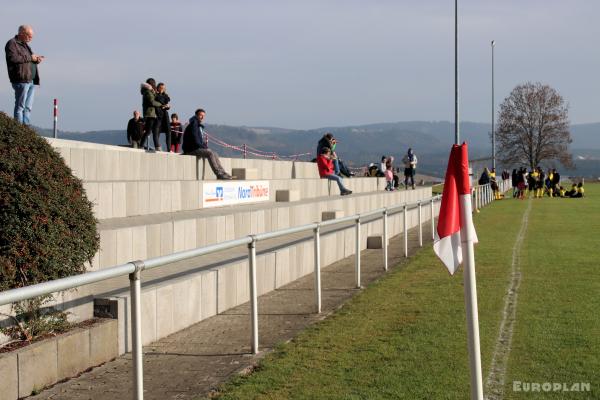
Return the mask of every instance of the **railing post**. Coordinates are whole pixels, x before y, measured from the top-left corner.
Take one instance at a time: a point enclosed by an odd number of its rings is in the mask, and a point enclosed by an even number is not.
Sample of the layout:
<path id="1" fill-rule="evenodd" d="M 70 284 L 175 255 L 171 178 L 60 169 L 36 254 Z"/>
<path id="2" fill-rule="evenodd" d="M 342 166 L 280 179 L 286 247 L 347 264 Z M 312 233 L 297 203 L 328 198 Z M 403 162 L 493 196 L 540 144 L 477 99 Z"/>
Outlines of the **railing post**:
<path id="1" fill-rule="evenodd" d="M 420 199 L 418 202 L 418 220 L 419 230 L 418 228 L 419 234 L 419 246 L 422 247 L 423 245 L 422 225 L 422 204 Z"/>
<path id="2" fill-rule="evenodd" d="M 435 217 L 434 204 L 434 200 L 432 197 L 430 201 L 431 221 L 431 232 L 432 240 L 435 240 Z"/>
<path id="3" fill-rule="evenodd" d="M 355 231 L 356 235 L 355 242 L 356 247 L 355 264 L 355 273 L 356 287 L 359 288 L 361 287 L 361 264 L 360 260 L 361 252 L 361 224 L 360 217 L 357 217 L 355 221 L 356 221 L 356 227 Z"/>
<path id="4" fill-rule="evenodd" d="M 407 205 L 405 204 L 403 208 L 403 226 L 404 246 L 404 256 L 408 258 L 408 242 L 407 221 Z"/>
<path id="5" fill-rule="evenodd" d="M 249 262 L 249 277 L 250 291 L 251 309 L 252 331 L 252 339 L 251 348 L 253 354 L 258 354 L 258 306 L 257 295 L 256 272 L 256 241 L 254 237 L 252 237 L 252 242 L 248 244 L 248 248 L 249 252 L 248 256 Z"/>
<path id="6" fill-rule="evenodd" d="M 130 285 L 131 320 L 132 322 L 131 330 L 133 371 L 134 397 L 137 400 L 143 400 L 144 395 L 143 390 L 143 349 L 142 345 L 141 314 L 141 272 L 145 264 L 141 261 L 135 261 L 131 263 L 135 266 L 135 271 L 129 275 Z"/>
<path id="7" fill-rule="evenodd" d="M 321 297 L 321 293 L 320 258 L 320 225 L 316 225 L 318 226 L 313 229 L 314 237 L 314 270 L 315 278 L 316 312 L 321 314 L 321 303 L 322 305 Z"/>
<path id="8" fill-rule="evenodd" d="M 387 271 L 388 269 L 388 213 L 387 209 L 384 209 L 383 214 L 383 250 L 384 266 L 384 270 Z"/>

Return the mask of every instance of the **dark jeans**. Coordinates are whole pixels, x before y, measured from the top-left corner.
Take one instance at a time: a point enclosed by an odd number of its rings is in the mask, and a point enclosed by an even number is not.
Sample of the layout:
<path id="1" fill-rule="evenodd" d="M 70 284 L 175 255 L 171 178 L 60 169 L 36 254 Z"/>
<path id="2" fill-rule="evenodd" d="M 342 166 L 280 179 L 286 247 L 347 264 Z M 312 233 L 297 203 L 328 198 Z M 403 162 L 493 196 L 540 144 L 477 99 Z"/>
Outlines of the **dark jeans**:
<path id="1" fill-rule="evenodd" d="M 199 148 L 191 152 L 188 152 L 184 155 L 194 155 L 200 158 L 208 159 L 209 164 L 212 170 L 218 178 L 226 177 L 229 175 L 225 171 L 220 162 L 218 155 L 210 149 Z"/>
<path id="2" fill-rule="evenodd" d="M 148 148 L 150 145 L 146 143 L 151 132 L 154 135 L 154 131 L 158 129 L 157 118 L 147 117 L 144 120 L 144 132 L 143 136 L 140 141 L 141 148 L 142 147 Z M 155 148 L 159 146 L 158 138 L 156 133 L 157 136 L 153 136 Z"/>
<path id="3" fill-rule="evenodd" d="M 409 178 L 411 182 L 411 185 L 414 189 L 415 183 L 414 185 L 414 180 L 415 172 L 416 172 L 415 168 L 405 168 L 404 174 L 405 176 L 405 186 L 407 189 Z"/>
<path id="4" fill-rule="evenodd" d="M 153 139 L 155 147 L 156 148 L 160 146 L 160 136 L 161 130 L 165 133 L 166 137 L 166 141 L 167 147 L 166 151 L 170 151 L 171 149 L 171 134 L 163 129 L 162 129 L 165 124 L 164 120 L 161 118 L 157 118 L 155 124 L 153 128 Z M 168 126 L 168 122 L 167 120 L 167 124 Z"/>

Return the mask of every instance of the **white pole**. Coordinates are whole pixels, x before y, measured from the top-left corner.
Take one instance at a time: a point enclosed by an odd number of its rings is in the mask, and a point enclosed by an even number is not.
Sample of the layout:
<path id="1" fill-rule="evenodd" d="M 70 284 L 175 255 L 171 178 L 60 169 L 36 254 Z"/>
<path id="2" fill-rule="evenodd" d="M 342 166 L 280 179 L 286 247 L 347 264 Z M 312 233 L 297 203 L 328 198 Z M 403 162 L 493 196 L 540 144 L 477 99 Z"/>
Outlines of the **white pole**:
<path id="1" fill-rule="evenodd" d="M 430 201 L 431 221 L 431 232 L 432 240 L 435 240 L 435 219 L 434 202 L 433 197 Z"/>
<path id="2" fill-rule="evenodd" d="M 422 225 L 422 205 L 420 200 L 418 203 L 418 212 L 419 238 L 419 246 L 422 247 L 423 245 Z"/>
<path id="3" fill-rule="evenodd" d="M 361 246 L 360 248 L 361 243 L 360 239 L 361 235 L 361 225 L 360 218 L 356 218 L 356 231 L 355 229 L 356 234 L 355 243 L 356 247 L 355 264 L 355 273 L 356 287 L 359 288 L 361 287 L 361 262 L 360 258 L 361 254 Z"/>
<path id="4" fill-rule="evenodd" d="M 403 226 L 404 246 L 404 254 L 405 258 L 408 257 L 408 242 L 407 221 L 407 205 L 405 204 L 403 208 Z"/>
<path id="5" fill-rule="evenodd" d="M 314 272 L 315 276 L 316 308 L 316 312 L 321 314 L 321 303 L 322 305 L 321 296 L 321 287 L 320 264 L 320 227 L 318 226 L 313 230 L 314 234 Z"/>
<path id="6" fill-rule="evenodd" d="M 139 262 L 135 262 L 136 270 L 129 275 L 130 285 L 130 297 L 132 326 L 131 330 L 132 340 L 132 354 L 134 381 L 134 398 L 137 400 L 143 400 L 143 355 L 141 322 L 141 271 Z"/>
<path id="7" fill-rule="evenodd" d="M 471 229 L 465 229 L 465 234 L 461 237 L 464 265 L 464 295 L 467 321 L 468 347 L 470 363 L 471 387 L 471 400 L 483 400 L 483 391 L 481 367 L 480 345 L 479 332 L 478 311 L 475 266 L 474 249 L 472 233 Z M 472 227 L 472 214 L 470 196 L 462 196 L 461 203 L 461 227 Z"/>
<path id="8" fill-rule="evenodd" d="M 252 336 L 251 349 L 253 354 L 258 354 L 258 308 L 257 295 L 256 272 L 256 242 L 253 237 L 252 242 L 248 244 L 249 254 L 249 279 L 251 303 Z"/>
<path id="9" fill-rule="evenodd" d="M 386 208 L 383 213 L 383 248 L 384 266 L 384 270 L 387 271 L 388 269 L 388 213 Z"/>

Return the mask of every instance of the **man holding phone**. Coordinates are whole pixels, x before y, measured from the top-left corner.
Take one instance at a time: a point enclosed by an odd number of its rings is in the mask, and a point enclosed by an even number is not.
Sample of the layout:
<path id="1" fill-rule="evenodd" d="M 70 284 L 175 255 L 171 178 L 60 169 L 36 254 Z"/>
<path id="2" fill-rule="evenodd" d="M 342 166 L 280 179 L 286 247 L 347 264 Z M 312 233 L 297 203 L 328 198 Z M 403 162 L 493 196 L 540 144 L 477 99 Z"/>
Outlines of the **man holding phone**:
<path id="1" fill-rule="evenodd" d="M 33 53 L 28 44 L 32 39 L 34 35 L 32 27 L 28 25 L 21 25 L 18 29 L 18 33 L 15 37 L 8 41 L 5 47 L 6 62 L 10 81 L 15 92 L 15 98 L 14 117 L 17 121 L 26 125 L 30 125 L 30 114 L 32 109 L 34 97 L 34 86 L 40 84 L 38 65 L 43 61 L 44 57 Z"/>

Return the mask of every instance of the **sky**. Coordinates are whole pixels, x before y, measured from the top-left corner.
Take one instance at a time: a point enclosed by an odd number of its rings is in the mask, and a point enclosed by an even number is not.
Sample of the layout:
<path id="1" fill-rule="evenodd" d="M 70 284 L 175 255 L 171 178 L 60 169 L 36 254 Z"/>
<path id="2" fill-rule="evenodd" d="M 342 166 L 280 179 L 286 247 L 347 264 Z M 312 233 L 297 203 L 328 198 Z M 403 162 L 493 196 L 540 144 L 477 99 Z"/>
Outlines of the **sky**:
<path id="1" fill-rule="evenodd" d="M 205 1 L 106 0 L 100 1 L 61 0 L 49 1 L 18 0 L 1 4 L 0 33 L 7 42 L 22 24 L 32 24 L 36 35 L 30 45 L 35 52 L 46 57 L 40 66 L 41 86 L 37 88 L 31 123 L 44 127 L 52 127 L 52 98 L 58 98 L 60 110 L 59 129 L 73 131 L 124 129 L 133 109 L 141 109 L 140 83 L 149 77 L 166 83 L 173 111 L 187 120 L 198 106 L 207 110 L 207 123 L 301 129 L 386 122 L 454 120 L 454 0 L 302 0 L 237 0 Z M 600 53 L 595 40 L 600 36 L 600 3 L 596 0 L 459 0 L 460 106 L 462 121 L 492 122 L 491 71 L 491 40 L 495 40 L 495 103 L 497 107 L 516 85 L 529 81 L 546 83 L 558 90 L 569 104 L 571 123 L 598 122 Z M 12 115 L 14 94 L 3 63 L 0 73 L 0 109 Z"/>

